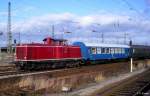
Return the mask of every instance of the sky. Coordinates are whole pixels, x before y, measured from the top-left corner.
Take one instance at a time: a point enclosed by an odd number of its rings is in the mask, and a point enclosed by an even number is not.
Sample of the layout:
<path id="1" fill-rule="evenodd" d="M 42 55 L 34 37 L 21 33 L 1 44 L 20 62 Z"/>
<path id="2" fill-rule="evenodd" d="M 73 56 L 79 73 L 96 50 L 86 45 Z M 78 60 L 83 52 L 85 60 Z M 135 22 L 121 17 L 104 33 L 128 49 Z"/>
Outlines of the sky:
<path id="1" fill-rule="evenodd" d="M 63 38 L 67 39 L 71 42 L 77 41 L 101 43 L 103 35 L 104 43 L 127 43 L 130 39 L 136 44 L 150 44 L 149 39 L 150 41 L 150 33 L 149 35 L 150 27 L 149 29 L 150 21 L 150 1 L 148 0 L 0 0 L 0 31 L 4 33 L 0 38 L 1 45 L 6 45 L 7 43 L 6 35 L 7 29 L 7 13 L 8 7 L 7 5 L 9 1 L 11 2 L 11 8 L 12 30 L 13 40 L 15 39 L 19 42 L 23 43 L 30 42 L 42 42 L 42 39 L 48 36 L 52 36 L 52 26 L 54 25 L 54 29 L 55 38 Z M 66 34 L 68 30 L 71 34 Z"/>

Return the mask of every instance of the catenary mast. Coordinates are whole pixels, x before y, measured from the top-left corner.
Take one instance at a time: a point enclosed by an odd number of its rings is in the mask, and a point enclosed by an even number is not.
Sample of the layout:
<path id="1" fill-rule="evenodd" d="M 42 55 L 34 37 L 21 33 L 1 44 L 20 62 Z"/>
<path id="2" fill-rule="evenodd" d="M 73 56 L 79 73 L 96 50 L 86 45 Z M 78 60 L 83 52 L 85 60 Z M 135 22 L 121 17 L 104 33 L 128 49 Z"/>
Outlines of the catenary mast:
<path id="1" fill-rule="evenodd" d="M 8 18 L 7 31 L 7 52 L 10 53 L 12 52 L 12 39 L 11 26 L 11 2 L 8 2 Z"/>

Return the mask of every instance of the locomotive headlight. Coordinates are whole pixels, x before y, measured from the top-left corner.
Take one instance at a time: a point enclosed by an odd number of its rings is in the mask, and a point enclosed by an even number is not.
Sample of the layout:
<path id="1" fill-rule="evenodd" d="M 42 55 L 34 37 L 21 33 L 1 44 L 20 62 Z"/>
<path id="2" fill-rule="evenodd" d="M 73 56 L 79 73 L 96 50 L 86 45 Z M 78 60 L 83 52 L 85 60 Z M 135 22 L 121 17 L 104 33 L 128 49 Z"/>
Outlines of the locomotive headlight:
<path id="1" fill-rule="evenodd" d="M 17 56 L 15 52 L 14 55 L 15 59 L 17 59 Z"/>
<path id="2" fill-rule="evenodd" d="M 26 55 L 24 58 L 25 59 L 27 59 Z"/>

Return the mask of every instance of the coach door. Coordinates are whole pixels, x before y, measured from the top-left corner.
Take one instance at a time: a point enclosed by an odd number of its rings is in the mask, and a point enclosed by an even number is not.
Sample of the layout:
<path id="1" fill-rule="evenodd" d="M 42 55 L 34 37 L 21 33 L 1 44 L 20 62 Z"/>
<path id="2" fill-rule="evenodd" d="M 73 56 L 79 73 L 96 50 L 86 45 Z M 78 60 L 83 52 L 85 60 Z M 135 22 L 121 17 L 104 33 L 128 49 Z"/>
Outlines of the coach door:
<path id="1" fill-rule="evenodd" d="M 114 56 L 115 52 L 115 48 L 110 48 L 110 52 L 112 56 L 112 59 L 116 58 Z"/>

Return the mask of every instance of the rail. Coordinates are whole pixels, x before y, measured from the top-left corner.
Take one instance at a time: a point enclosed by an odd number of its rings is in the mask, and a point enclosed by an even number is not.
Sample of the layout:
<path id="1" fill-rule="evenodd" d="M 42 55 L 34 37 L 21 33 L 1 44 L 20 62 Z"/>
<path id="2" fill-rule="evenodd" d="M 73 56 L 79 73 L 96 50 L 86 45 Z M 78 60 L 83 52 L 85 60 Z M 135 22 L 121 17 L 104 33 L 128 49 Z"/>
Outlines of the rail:
<path id="1" fill-rule="evenodd" d="M 144 96 L 142 95 L 146 94 L 147 91 L 150 90 L 149 87 L 150 89 L 150 76 L 149 78 L 150 74 L 150 69 L 149 69 L 145 72 L 140 74 L 133 77 L 127 79 L 118 83 L 115 85 L 111 86 L 111 88 L 105 88 L 107 89 L 102 92 L 97 93 L 98 96 L 100 95 L 101 96 Z"/>

